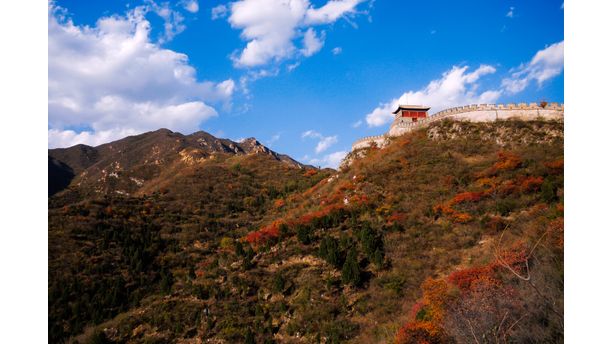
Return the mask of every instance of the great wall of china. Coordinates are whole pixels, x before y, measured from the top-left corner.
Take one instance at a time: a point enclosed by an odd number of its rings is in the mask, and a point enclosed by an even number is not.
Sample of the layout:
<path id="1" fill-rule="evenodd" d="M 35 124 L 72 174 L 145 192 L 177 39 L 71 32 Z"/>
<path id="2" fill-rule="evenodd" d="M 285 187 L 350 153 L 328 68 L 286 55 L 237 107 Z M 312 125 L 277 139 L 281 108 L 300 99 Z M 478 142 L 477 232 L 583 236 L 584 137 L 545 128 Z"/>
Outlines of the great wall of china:
<path id="1" fill-rule="evenodd" d="M 517 104 L 512 103 L 508 104 L 477 104 L 455 107 L 443 110 L 425 118 L 421 119 L 416 122 L 408 121 L 403 118 L 396 118 L 392 124 L 389 131 L 382 135 L 363 137 L 352 144 L 352 151 L 369 147 L 374 144 L 380 147 L 384 146 L 387 138 L 400 136 L 406 133 L 426 126 L 433 122 L 449 118 L 457 120 L 465 120 L 477 122 L 483 122 L 514 118 L 527 120 L 540 118 L 547 119 L 563 119 L 564 113 L 564 105 L 557 103 L 550 103 L 545 106 L 535 103 L 521 103 Z"/>

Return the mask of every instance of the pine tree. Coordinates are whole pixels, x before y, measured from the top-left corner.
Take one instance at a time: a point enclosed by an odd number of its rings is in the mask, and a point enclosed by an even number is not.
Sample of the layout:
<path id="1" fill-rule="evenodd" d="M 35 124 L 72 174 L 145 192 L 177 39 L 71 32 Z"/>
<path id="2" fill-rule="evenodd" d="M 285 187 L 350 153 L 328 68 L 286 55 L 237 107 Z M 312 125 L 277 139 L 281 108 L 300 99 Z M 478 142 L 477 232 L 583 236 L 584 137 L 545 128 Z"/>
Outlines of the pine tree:
<path id="1" fill-rule="evenodd" d="M 284 286 L 285 282 L 283 277 L 281 273 L 279 272 L 275 275 L 273 283 L 274 292 L 281 292 L 284 290 Z"/>
<path id="2" fill-rule="evenodd" d="M 172 286 L 174 282 L 174 280 L 172 272 L 168 270 L 168 269 L 164 267 L 161 272 L 161 287 L 162 293 L 166 294 L 170 294 Z"/>
<path id="3" fill-rule="evenodd" d="M 196 278 L 195 270 L 193 265 L 191 265 L 189 269 L 189 271 L 188 275 L 190 280 L 195 280 Z"/>
<path id="4" fill-rule="evenodd" d="M 236 241 L 235 246 L 235 254 L 240 257 L 240 256 L 244 256 L 245 252 L 242 243 L 240 241 Z"/>
<path id="5" fill-rule="evenodd" d="M 319 249 L 319 256 L 335 267 L 340 267 L 340 259 L 338 243 L 336 239 L 331 237 L 325 237 L 321 242 Z"/>
<path id="6" fill-rule="evenodd" d="M 253 332 L 252 331 L 249 327 L 245 336 L 245 344 L 256 344 L 256 343 Z"/>
<path id="7" fill-rule="evenodd" d="M 377 249 L 374 254 L 374 261 L 375 265 L 379 268 L 382 268 L 384 264 L 384 256 L 383 252 L 379 249 Z"/>
<path id="8" fill-rule="evenodd" d="M 361 273 L 358 261 L 357 252 L 355 248 L 351 247 L 347 255 L 346 259 L 342 268 L 342 282 L 345 284 L 351 284 L 355 286 L 359 285 L 361 281 Z"/>
<path id="9" fill-rule="evenodd" d="M 300 225 L 297 231 L 297 237 L 298 239 L 301 243 L 306 245 L 310 243 L 311 239 L 310 234 L 310 229 L 308 225 Z"/>

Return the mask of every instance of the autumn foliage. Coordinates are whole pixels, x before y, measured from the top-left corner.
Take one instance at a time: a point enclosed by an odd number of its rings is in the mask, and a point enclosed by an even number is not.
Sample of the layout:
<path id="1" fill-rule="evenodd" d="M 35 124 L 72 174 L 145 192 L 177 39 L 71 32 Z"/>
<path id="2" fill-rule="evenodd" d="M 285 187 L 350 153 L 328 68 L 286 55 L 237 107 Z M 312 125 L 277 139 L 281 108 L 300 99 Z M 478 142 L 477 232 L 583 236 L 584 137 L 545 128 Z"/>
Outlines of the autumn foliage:
<path id="1" fill-rule="evenodd" d="M 457 204 L 465 202 L 476 202 L 480 200 L 482 198 L 483 194 L 482 192 L 464 192 L 459 194 L 458 194 L 454 197 L 450 203 L 451 203 L 451 205 Z"/>
<path id="2" fill-rule="evenodd" d="M 317 174 L 317 170 L 315 169 L 308 169 L 303 175 L 303 176 L 308 177 L 312 176 L 316 174 Z"/>
<path id="3" fill-rule="evenodd" d="M 472 220 L 472 216 L 465 212 L 460 212 L 453 208 L 453 206 L 459 204 L 469 202 L 476 202 L 480 201 L 485 194 L 482 192 L 465 192 L 458 194 L 449 201 L 434 206 L 433 209 L 435 213 L 442 214 L 449 216 L 454 222 L 459 223 L 466 223 Z"/>
<path id="4" fill-rule="evenodd" d="M 395 343 L 399 344 L 416 343 L 440 343 L 449 342 L 447 330 L 454 326 L 453 320 L 458 314 L 463 317 L 473 315 L 474 312 L 495 313 L 500 306 L 497 301 L 503 301 L 504 310 L 519 306 L 513 301 L 516 296 L 512 287 L 505 285 L 501 277 L 507 267 L 523 272 L 522 267 L 527 258 L 527 254 L 523 243 L 517 242 L 509 248 L 501 251 L 498 258 L 489 264 L 462 269 L 452 272 L 448 277 L 435 279 L 427 278 L 421 287 L 423 297 L 415 303 L 410 314 L 410 319 L 396 334 Z"/>
<path id="5" fill-rule="evenodd" d="M 280 232 L 279 228 L 282 223 L 281 221 L 276 221 L 256 231 L 250 232 L 245 238 L 246 241 L 256 246 L 262 245 L 268 242 L 273 239 L 275 239 L 279 237 Z"/>
<path id="6" fill-rule="evenodd" d="M 502 151 L 498 153 L 498 160 L 493 166 L 494 169 L 499 170 L 511 170 L 515 169 L 521 165 L 522 161 L 518 155 L 508 151 Z"/>

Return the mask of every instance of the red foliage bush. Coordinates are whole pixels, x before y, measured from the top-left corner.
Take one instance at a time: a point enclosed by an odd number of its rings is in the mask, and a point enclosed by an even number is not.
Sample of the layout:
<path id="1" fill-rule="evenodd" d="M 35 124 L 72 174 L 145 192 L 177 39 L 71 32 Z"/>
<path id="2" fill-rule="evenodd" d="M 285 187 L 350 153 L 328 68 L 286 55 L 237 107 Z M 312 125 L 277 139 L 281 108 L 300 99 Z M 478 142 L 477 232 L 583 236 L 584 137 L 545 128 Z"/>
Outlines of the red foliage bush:
<path id="1" fill-rule="evenodd" d="M 452 342 L 441 333 L 434 330 L 433 325 L 429 322 L 408 322 L 401 328 L 396 335 L 395 342 L 397 344 L 430 344 L 449 343 Z"/>
<path id="2" fill-rule="evenodd" d="M 555 174 L 562 173 L 564 168 L 564 159 L 563 158 L 556 160 L 544 163 L 544 165 L 549 169 L 552 174 Z"/>
<path id="3" fill-rule="evenodd" d="M 517 185 L 516 185 L 514 180 L 507 180 L 503 182 L 502 182 L 497 189 L 502 195 L 508 195 L 514 193 L 517 189 Z"/>
<path id="4" fill-rule="evenodd" d="M 479 201 L 482 197 L 483 196 L 483 192 L 464 192 L 459 194 L 458 194 L 451 200 L 451 204 L 458 204 L 464 202 L 475 202 Z"/>
<path id="5" fill-rule="evenodd" d="M 498 152 L 498 161 L 494 164 L 493 168 L 497 170 L 511 170 L 515 169 L 520 166 L 522 162 L 519 156 L 511 152 L 506 151 Z"/>
<path id="6" fill-rule="evenodd" d="M 529 176 L 522 180 L 520 184 L 520 189 L 522 193 L 538 191 L 544 180 L 541 176 L 533 177 L 534 176 Z"/>
<path id="7" fill-rule="evenodd" d="M 387 219 L 387 223 L 388 225 L 392 225 L 392 224 L 405 221 L 405 220 L 407 217 L 408 216 L 404 213 L 393 212 Z"/>
<path id="8" fill-rule="evenodd" d="M 524 243 L 518 242 L 511 247 L 498 253 L 498 259 L 488 265 L 471 267 L 453 272 L 446 279 L 442 278 L 438 279 L 427 278 L 421 287 L 422 297 L 412 308 L 409 322 L 399 329 L 395 338 L 395 343 L 437 343 L 456 342 L 448 335 L 456 335 L 457 329 L 461 329 L 465 324 L 456 324 L 456 314 L 472 317 L 472 320 L 483 320 L 491 319 L 485 328 L 492 328 L 499 323 L 500 307 L 504 310 L 506 315 L 519 312 L 520 306 L 520 301 L 517 294 L 512 286 L 503 284 L 500 273 L 510 267 L 517 273 L 526 273 L 523 270 L 527 255 Z M 457 288 L 460 293 L 454 293 Z"/>
<path id="9" fill-rule="evenodd" d="M 448 276 L 448 281 L 458 287 L 463 292 L 469 292 L 474 290 L 482 285 L 493 286 L 499 285 L 500 281 L 494 276 L 494 272 L 495 264 L 490 264 L 485 266 L 469 268 L 453 272 Z"/>
<path id="10" fill-rule="evenodd" d="M 284 207 L 285 205 L 285 201 L 282 199 L 278 199 L 274 201 L 274 207 L 278 209 Z"/>
<path id="11" fill-rule="evenodd" d="M 451 215 L 453 222 L 458 223 L 466 223 L 472 220 L 473 218 L 470 214 L 466 213 L 465 213 L 456 212 Z"/>
<path id="12" fill-rule="evenodd" d="M 450 287 L 444 279 L 437 279 L 427 278 L 421 287 L 424 297 L 413 306 L 411 314 L 411 320 L 401 327 L 397 333 L 395 339 L 395 343 L 399 344 L 418 343 L 445 343 L 449 341 L 442 328 L 442 325 L 445 314 L 445 306 L 449 298 L 449 293 Z"/>
<path id="13" fill-rule="evenodd" d="M 549 232 L 551 236 L 553 241 L 559 248 L 563 248 L 564 244 L 564 218 L 562 217 L 554 220 L 549 224 L 547 229 Z"/>
<path id="14" fill-rule="evenodd" d="M 303 176 L 308 177 L 312 176 L 316 174 L 317 174 L 317 170 L 315 169 L 308 169 L 303 175 Z"/>
<path id="15" fill-rule="evenodd" d="M 279 227 L 284 222 L 276 221 L 256 231 L 251 232 L 246 235 L 245 240 L 250 243 L 257 246 L 262 245 L 266 243 L 271 240 L 279 237 Z"/>

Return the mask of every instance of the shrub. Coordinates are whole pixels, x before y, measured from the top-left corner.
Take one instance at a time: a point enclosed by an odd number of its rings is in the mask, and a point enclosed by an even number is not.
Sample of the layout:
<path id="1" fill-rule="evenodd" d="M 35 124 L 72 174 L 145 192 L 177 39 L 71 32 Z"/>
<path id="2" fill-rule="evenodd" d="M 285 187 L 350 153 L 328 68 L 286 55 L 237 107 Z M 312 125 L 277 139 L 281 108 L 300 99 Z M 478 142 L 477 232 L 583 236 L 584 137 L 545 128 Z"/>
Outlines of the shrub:
<path id="1" fill-rule="evenodd" d="M 91 336 L 87 339 L 86 343 L 89 344 L 104 344 L 111 343 L 111 341 L 107 339 L 106 335 L 104 333 L 101 329 L 96 329 Z"/>
<path id="2" fill-rule="evenodd" d="M 515 200 L 507 198 L 502 198 L 504 199 L 500 199 L 496 202 L 495 207 L 496 211 L 500 213 L 500 215 L 505 216 L 506 216 L 510 213 L 515 209 L 517 208 L 517 203 Z"/>
<path id="3" fill-rule="evenodd" d="M 233 243 L 233 239 L 228 237 L 223 237 L 220 242 L 220 248 L 224 250 L 229 250 L 234 247 Z"/>

